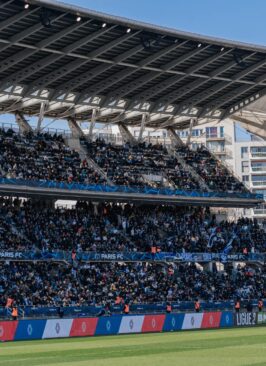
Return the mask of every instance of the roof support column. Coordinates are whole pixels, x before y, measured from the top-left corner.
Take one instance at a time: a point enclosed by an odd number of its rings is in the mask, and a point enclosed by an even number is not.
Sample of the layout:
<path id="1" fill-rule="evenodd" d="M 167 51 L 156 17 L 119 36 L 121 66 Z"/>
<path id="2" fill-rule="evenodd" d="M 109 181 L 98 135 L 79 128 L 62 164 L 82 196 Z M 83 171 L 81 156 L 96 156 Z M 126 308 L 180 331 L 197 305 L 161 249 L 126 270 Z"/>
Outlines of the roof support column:
<path id="1" fill-rule="evenodd" d="M 38 120 L 36 130 L 37 133 L 39 133 L 41 129 L 41 125 L 44 118 L 45 109 L 46 107 L 46 103 L 44 102 L 42 102 L 40 107 L 40 111 Z"/>
<path id="2" fill-rule="evenodd" d="M 93 136 L 93 130 L 95 126 L 95 124 L 97 112 L 96 108 L 94 108 L 92 112 L 92 114 L 89 130 L 89 135 L 88 137 L 90 141 L 92 140 Z"/>
<path id="3" fill-rule="evenodd" d="M 168 131 L 171 142 L 172 147 L 175 148 L 173 147 L 183 146 L 184 144 L 180 137 L 179 136 L 176 132 L 173 127 L 168 127 L 167 130 Z"/>
<path id="4" fill-rule="evenodd" d="M 128 142 L 132 145 L 136 144 L 137 142 L 136 140 L 131 133 L 126 125 L 120 122 L 119 121 L 118 126 L 119 130 L 122 136 L 122 139 L 124 143 Z"/>
<path id="5" fill-rule="evenodd" d="M 142 141 L 143 135 L 145 129 L 146 123 L 149 117 L 147 113 L 143 113 L 142 116 L 142 120 L 140 129 L 138 139 L 139 144 Z"/>
<path id="6" fill-rule="evenodd" d="M 195 125 L 195 120 L 193 117 L 190 121 L 190 124 L 189 131 L 186 143 L 186 146 L 189 146 L 190 144 L 192 133 L 193 126 Z"/>
<path id="7" fill-rule="evenodd" d="M 84 136 L 84 134 L 81 128 L 78 124 L 76 120 L 74 118 L 70 118 L 66 121 L 68 121 L 68 124 L 74 138 L 79 138 L 83 136 Z"/>
<path id="8" fill-rule="evenodd" d="M 28 132 L 32 132 L 32 128 L 27 121 L 22 113 L 17 111 L 15 114 L 16 121 L 19 126 L 20 129 L 23 133 Z"/>

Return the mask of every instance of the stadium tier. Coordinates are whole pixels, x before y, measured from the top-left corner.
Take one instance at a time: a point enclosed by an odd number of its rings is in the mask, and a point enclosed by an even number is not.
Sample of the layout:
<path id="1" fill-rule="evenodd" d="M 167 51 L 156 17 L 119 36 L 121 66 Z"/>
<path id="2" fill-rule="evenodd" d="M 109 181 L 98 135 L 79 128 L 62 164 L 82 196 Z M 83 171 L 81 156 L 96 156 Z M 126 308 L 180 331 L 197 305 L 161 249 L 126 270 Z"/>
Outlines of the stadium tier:
<path id="1" fill-rule="evenodd" d="M 0 250 L 10 250 L 17 251 L 38 250 L 46 252 L 62 250 L 66 251 L 107 253 L 144 252 L 149 253 L 156 248 L 156 252 L 183 253 L 224 253 L 228 254 L 243 253 L 266 253 L 266 234 L 263 228 L 254 220 L 243 218 L 236 221 L 217 221 L 216 217 L 208 209 L 200 208 L 187 208 L 175 206 L 165 206 L 122 204 L 96 204 L 79 202 L 74 209 L 60 208 L 46 208 L 44 203 L 36 202 L 5 199 L 0 199 Z"/>
<path id="2" fill-rule="evenodd" d="M 226 301 L 239 298 L 243 300 L 265 298 L 266 272 L 259 268 L 241 267 L 234 269 L 228 267 L 228 271 L 218 272 L 208 272 L 200 270 L 193 264 L 171 264 L 173 265 L 146 263 L 95 263 L 74 265 L 66 268 L 66 264 L 18 262 L 12 262 L 0 265 L 0 284 L 1 296 L 0 305 L 4 307 L 8 298 L 14 299 L 17 306 L 60 306 L 64 307 L 73 306 L 95 306 L 104 307 L 108 304 L 112 307 L 119 304 L 118 313 L 123 309 L 123 304 L 135 305 L 187 301 L 194 301 L 198 299 L 203 302 Z"/>
<path id="3" fill-rule="evenodd" d="M 117 145 L 110 145 L 98 139 L 94 142 L 88 142 L 84 136 L 77 152 L 68 146 L 68 139 L 64 139 L 62 135 L 52 135 L 48 133 L 36 133 L 30 132 L 16 133 L 11 129 L 0 129 L 0 181 L 3 193 L 7 183 L 12 192 L 12 185 L 31 187 L 63 188 L 99 192 L 119 192 L 128 193 L 128 199 L 131 193 L 154 194 L 154 195 L 200 197 L 223 197 L 226 205 L 236 203 L 253 205 L 261 201 L 260 195 L 251 193 L 223 166 L 205 149 L 195 152 L 185 147 L 177 149 L 173 153 L 161 145 L 154 145 L 145 143 Z M 235 199 L 232 203 L 230 199 L 226 201 L 227 197 Z"/>
<path id="4" fill-rule="evenodd" d="M 17 134 L 11 129 L 6 131 L 2 129 L 0 132 L 0 171 L 1 176 L 11 179 L 19 179 L 27 181 L 42 181 L 44 180 L 58 182 L 65 182 L 69 183 L 73 182 L 89 184 L 90 183 L 104 183 L 104 181 L 96 172 L 89 168 L 86 160 L 82 161 L 78 153 L 66 146 L 62 136 L 58 135 L 28 133 L 24 134 Z"/>
<path id="5" fill-rule="evenodd" d="M 0 0 L 0 114 L 15 115 L 16 129 L 0 127 L 0 319 L 0 340 L 22 339 L 27 331 L 27 338 L 48 338 L 87 334 L 87 325 L 91 335 L 129 333 L 144 331 L 190 329 L 259 324 L 259 317 L 253 311 L 254 306 L 260 313 L 262 323 L 266 294 L 266 233 L 264 224 L 246 216 L 246 210 L 264 202 L 261 191 L 248 189 L 214 154 L 200 143 L 193 145 L 191 139 L 196 126 L 217 123 L 238 113 L 265 95 L 266 86 L 265 65 L 265 47 L 220 40 L 153 26 L 82 9 L 48 0 Z M 70 130 L 61 134 L 50 134 L 43 125 L 46 118 L 52 119 L 47 123 L 66 121 Z M 238 123 L 265 139 L 265 127 L 260 121 L 254 124 L 242 117 Z M 145 136 L 164 130 L 168 140 L 166 145 L 145 140 Z M 119 131 L 117 140 L 102 139 L 99 133 L 100 125 L 110 132 L 113 128 Z M 207 138 L 222 139 L 220 154 L 226 151 L 223 127 L 219 127 L 220 135 L 206 134 Z M 265 164 L 259 163 L 255 166 L 259 180 Z M 228 213 L 221 210 L 227 207 L 245 209 Z M 58 199 L 73 200 L 68 203 L 58 203 Z M 25 318 L 43 318 L 30 323 Z M 242 174 L 248 165 L 242 164 Z M 241 155 L 248 154 L 247 146 Z"/>

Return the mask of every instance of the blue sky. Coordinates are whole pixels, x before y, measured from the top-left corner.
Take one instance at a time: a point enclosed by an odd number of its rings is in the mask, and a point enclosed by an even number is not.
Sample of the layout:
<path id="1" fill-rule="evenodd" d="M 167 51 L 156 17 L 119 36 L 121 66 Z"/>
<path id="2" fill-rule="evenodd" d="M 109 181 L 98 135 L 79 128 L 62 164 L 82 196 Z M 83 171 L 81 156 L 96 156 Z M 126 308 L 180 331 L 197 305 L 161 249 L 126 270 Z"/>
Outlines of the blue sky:
<path id="1" fill-rule="evenodd" d="M 169 27 L 180 30 L 245 42 L 266 45 L 265 17 L 266 13 L 266 0 L 162 0 L 63 0 L 66 3 L 133 19 Z M 67 128 L 67 124 L 61 121 L 50 124 L 50 127 L 55 127 Z M 5 116 L 1 115 L 0 121 L 14 121 L 14 116 Z M 49 125 L 51 121 L 46 121 Z"/>
<path id="2" fill-rule="evenodd" d="M 63 2 L 91 9 L 142 21 L 192 32 L 235 40 L 266 45 L 265 17 L 266 13 L 266 0 L 164 0 L 65 0 Z"/>

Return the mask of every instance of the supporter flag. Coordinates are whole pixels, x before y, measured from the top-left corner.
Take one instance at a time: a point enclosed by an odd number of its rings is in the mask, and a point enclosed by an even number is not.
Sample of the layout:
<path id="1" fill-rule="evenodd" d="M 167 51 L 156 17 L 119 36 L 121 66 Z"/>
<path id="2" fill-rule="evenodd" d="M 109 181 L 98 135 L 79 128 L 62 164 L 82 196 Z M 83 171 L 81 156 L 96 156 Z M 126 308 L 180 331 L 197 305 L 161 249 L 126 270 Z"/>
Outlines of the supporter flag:
<path id="1" fill-rule="evenodd" d="M 222 262 L 226 262 L 227 260 L 227 256 L 231 250 L 232 249 L 232 245 L 235 238 L 237 237 L 236 234 L 233 234 L 232 238 L 230 240 L 227 244 L 222 253 L 221 258 Z"/>
<path id="2" fill-rule="evenodd" d="M 212 228 L 214 229 L 211 229 L 211 233 L 209 239 L 207 247 L 209 248 L 213 248 L 212 247 L 214 243 L 214 240 L 216 236 L 216 228 Z"/>

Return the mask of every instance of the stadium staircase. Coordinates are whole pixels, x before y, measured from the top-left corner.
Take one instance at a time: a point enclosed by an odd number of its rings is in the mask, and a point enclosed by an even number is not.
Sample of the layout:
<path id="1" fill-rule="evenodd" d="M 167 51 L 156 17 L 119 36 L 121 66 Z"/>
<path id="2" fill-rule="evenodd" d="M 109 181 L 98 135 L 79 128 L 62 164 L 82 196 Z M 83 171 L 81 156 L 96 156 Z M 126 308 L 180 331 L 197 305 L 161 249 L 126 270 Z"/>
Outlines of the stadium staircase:
<path id="1" fill-rule="evenodd" d="M 98 164 L 92 159 L 89 156 L 87 152 L 86 143 L 86 141 L 79 140 L 80 142 L 80 150 L 78 151 L 80 155 L 81 159 L 86 159 L 90 167 L 96 171 L 101 177 L 105 179 L 108 185 L 113 186 L 115 185 L 108 177 L 104 170 L 100 168 Z"/>
<path id="2" fill-rule="evenodd" d="M 189 172 L 190 174 L 194 179 L 194 180 L 198 182 L 202 191 L 209 192 L 211 191 L 204 180 L 192 167 L 188 165 L 182 157 L 177 153 L 175 149 L 171 147 L 171 148 L 168 149 L 169 155 L 170 153 L 173 157 L 174 156 L 184 169 L 184 170 Z"/>

